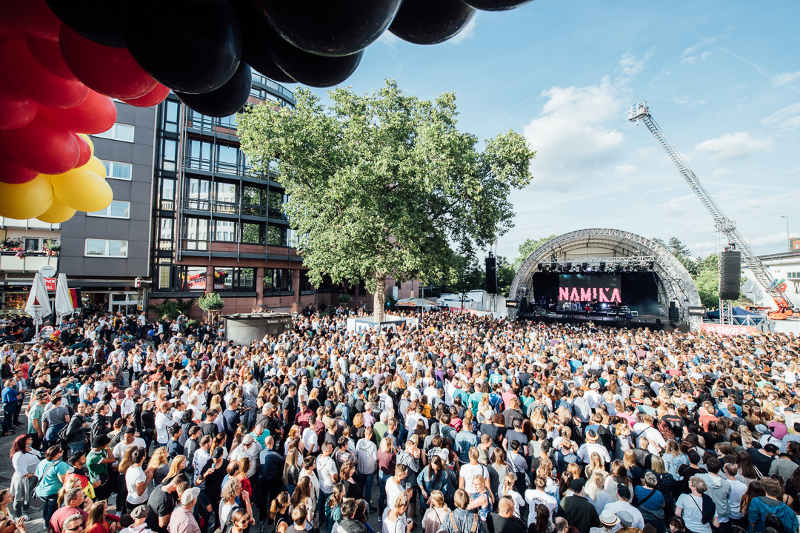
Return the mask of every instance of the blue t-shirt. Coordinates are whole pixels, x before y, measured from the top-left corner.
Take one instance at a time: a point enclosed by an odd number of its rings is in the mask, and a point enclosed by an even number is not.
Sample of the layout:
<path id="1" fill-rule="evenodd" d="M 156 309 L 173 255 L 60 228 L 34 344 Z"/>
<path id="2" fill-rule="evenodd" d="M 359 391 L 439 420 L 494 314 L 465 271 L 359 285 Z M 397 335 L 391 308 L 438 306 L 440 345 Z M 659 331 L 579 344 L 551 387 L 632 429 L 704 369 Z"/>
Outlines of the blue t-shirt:
<path id="1" fill-rule="evenodd" d="M 13 387 L 4 387 L 2 391 L 2 402 L 7 403 L 16 402 L 18 399 L 18 395 L 17 390 Z"/>
<path id="2" fill-rule="evenodd" d="M 65 462 L 60 460 L 54 461 L 42 460 L 37 466 L 35 472 L 35 476 L 40 480 L 35 490 L 37 495 L 43 499 L 48 497 L 57 495 L 62 486 L 59 476 L 63 476 L 72 468 Z"/>

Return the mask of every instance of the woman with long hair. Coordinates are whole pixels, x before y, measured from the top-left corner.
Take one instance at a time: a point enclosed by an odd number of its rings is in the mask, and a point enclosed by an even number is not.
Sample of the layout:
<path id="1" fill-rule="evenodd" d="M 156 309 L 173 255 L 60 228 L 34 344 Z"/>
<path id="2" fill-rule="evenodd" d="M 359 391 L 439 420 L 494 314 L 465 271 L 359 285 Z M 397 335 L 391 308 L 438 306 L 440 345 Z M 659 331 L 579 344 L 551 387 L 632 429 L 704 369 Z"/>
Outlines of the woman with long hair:
<path id="1" fill-rule="evenodd" d="M 32 448 L 32 437 L 28 435 L 20 435 L 14 441 L 10 450 L 10 455 L 13 471 L 10 488 L 13 497 L 12 510 L 15 519 L 23 516 L 25 509 L 29 507 L 35 480 L 33 473 L 40 460 L 40 454 Z"/>
<path id="2" fill-rule="evenodd" d="M 108 517 L 117 518 L 106 514 L 107 506 L 106 501 L 102 501 L 94 502 L 89 509 L 85 529 L 85 533 L 110 533 L 117 530 L 117 521 L 108 522 Z"/>
<path id="3" fill-rule="evenodd" d="M 396 450 L 393 438 L 387 435 L 381 441 L 377 453 L 378 468 L 379 492 L 379 501 L 378 508 L 382 510 L 386 507 L 387 500 L 386 489 L 386 481 L 393 476 L 396 463 Z"/>
<path id="4" fill-rule="evenodd" d="M 156 449 L 151 456 L 146 469 L 153 471 L 153 480 L 152 478 L 153 487 L 160 484 L 162 480 L 166 477 L 169 471 L 168 456 L 167 448 L 162 446 Z"/>
<path id="5" fill-rule="evenodd" d="M 283 484 L 289 492 L 292 494 L 298 482 L 301 469 L 298 463 L 302 464 L 302 457 L 297 449 L 298 448 L 292 448 L 286 456 L 283 471 Z"/>
<path id="6" fill-rule="evenodd" d="M 304 505 L 307 511 L 306 524 L 306 530 L 311 530 L 313 526 L 313 522 L 316 508 L 316 503 L 312 489 L 311 483 L 309 477 L 302 477 L 299 481 L 291 497 L 291 503 L 293 507 Z"/>
<path id="7" fill-rule="evenodd" d="M 176 455 L 169 464 L 169 468 L 161 483 L 166 484 L 171 480 L 178 474 L 182 472 L 186 469 L 187 465 L 187 458 L 183 455 Z"/>
<path id="8" fill-rule="evenodd" d="M 292 524 L 291 515 L 291 504 L 289 491 L 282 491 L 270 503 L 268 514 L 268 523 L 272 525 L 270 533 L 277 530 L 282 522 L 286 524 L 287 526 Z"/>
<path id="9" fill-rule="evenodd" d="M 446 522 L 450 511 L 445 501 L 443 493 L 439 490 L 435 490 L 430 493 L 428 500 L 429 506 L 422 519 L 422 525 L 423 533 L 436 533 L 446 527 Z"/>

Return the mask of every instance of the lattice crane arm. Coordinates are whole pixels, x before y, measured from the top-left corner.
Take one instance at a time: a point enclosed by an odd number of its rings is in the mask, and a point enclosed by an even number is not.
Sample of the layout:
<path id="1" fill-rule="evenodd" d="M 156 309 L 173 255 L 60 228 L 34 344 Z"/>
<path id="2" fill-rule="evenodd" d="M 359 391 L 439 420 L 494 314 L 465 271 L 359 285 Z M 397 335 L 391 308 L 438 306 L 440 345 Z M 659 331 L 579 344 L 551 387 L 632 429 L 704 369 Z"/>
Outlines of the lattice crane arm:
<path id="1" fill-rule="evenodd" d="M 722 211 L 702 185 L 697 177 L 680 155 L 667 141 L 661 128 L 650 114 L 649 107 L 644 102 L 633 106 L 628 117 L 631 122 L 641 121 L 656 139 L 673 162 L 691 189 L 710 213 L 714 221 L 716 229 L 725 235 L 729 241 L 741 252 L 743 261 L 751 270 L 760 286 L 774 299 L 779 309 L 784 309 L 791 303 L 787 296 L 777 284 L 769 272 L 739 232 L 733 220 L 724 215 Z"/>

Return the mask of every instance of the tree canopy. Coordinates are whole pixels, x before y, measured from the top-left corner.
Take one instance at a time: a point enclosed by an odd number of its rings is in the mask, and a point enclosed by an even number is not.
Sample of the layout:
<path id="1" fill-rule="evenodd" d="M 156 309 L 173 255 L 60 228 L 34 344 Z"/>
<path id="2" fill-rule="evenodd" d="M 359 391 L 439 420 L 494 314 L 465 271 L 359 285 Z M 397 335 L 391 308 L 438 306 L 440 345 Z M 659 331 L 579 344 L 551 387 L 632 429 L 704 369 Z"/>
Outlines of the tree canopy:
<path id="1" fill-rule="evenodd" d="M 380 89 L 364 96 L 347 89 L 332 90 L 328 107 L 309 91 L 298 89 L 295 109 L 256 104 L 237 117 L 242 148 L 255 169 L 267 173 L 271 161 L 278 161 L 278 180 L 285 188 L 290 200 L 284 205 L 292 227 L 300 234 L 300 250 L 312 284 L 318 285 L 326 273 L 334 283 L 365 281 L 368 289 L 375 294 L 376 319 L 381 321 L 384 301 L 383 281 L 388 275 L 398 280 L 417 278 L 423 281 L 458 278 L 455 250 L 464 255 L 486 247 L 512 226 L 513 208 L 508 198 L 511 191 L 526 186 L 531 182 L 530 164 L 534 154 L 521 134 L 511 131 L 487 140 L 481 151 L 475 135 L 459 131 L 454 93 L 444 93 L 432 102 L 403 94 L 395 82 L 389 81 Z"/>
<path id="2" fill-rule="evenodd" d="M 513 261 L 513 268 L 515 272 L 521 267 L 523 262 L 537 249 L 548 241 L 556 237 L 555 233 L 551 235 L 537 239 L 528 238 L 519 246 L 517 258 Z"/>

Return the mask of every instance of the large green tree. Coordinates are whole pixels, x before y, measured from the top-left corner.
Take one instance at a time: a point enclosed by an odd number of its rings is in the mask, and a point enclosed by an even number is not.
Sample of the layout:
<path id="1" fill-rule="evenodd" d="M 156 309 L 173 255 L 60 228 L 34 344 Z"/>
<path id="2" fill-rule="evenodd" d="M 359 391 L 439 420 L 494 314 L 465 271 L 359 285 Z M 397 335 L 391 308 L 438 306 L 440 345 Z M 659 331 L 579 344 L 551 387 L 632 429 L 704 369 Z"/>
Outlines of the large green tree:
<path id="1" fill-rule="evenodd" d="M 402 281 L 417 277 L 422 280 L 457 279 L 453 250 L 467 256 L 489 245 L 512 226 L 513 209 L 508 197 L 512 190 L 524 187 L 531 181 L 530 164 L 534 154 L 520 134 L 510 131 L 488 140 L 480 151 L 477 136 L 457 130 L 455 95 L 447 92 L 431 102 L 403 94 L 395 82 L 388 81 L 384 87 L 368 95 L 359 95 L 348 89 L 332 90 L 327 108 L 309 90 L 297 90 L 297 106 L 293 109 L 261 105 L 252 106 L 237 118 L 243 150 L 256 169 L 266 172 L 271 161 L 278 161 L 278 180 L 283 184 L 290 199 L 284 206 L 293 228 L 301 235 L 300 249 L 312 283 L 318 285 L 326 273 L 335 282 L 364 280 L 374 295 L 375 320 L 382 320 L 385 300 L 384 280 L 389 276 Z"/>
<path id="2" fill-rule="evenodd" d="M 521 243 L 518 250 L 518 254 L 512 265 L 514 271 L 518 271 L 523 262 L 537 249 L 550 240 L 556 237 L 555 233 L 551 235 L 537 239 L 530 238 Z"/>

